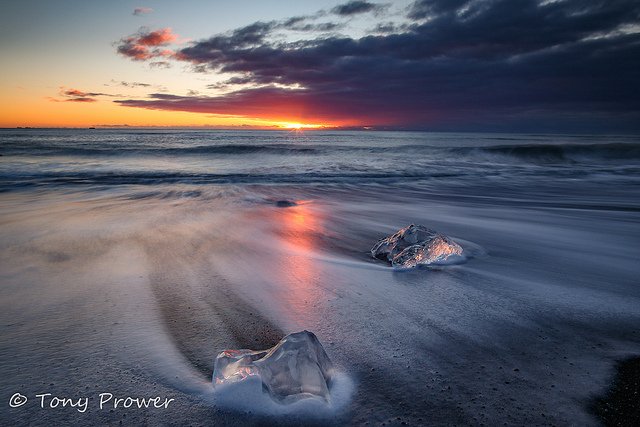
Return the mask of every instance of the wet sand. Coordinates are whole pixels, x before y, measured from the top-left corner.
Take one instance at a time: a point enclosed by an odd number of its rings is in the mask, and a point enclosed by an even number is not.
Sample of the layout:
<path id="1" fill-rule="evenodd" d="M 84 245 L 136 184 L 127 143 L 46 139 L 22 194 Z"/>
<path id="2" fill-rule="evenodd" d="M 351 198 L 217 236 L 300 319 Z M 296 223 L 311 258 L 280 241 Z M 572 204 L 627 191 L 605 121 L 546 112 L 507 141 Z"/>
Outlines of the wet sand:
<path id="1" fill-rule="evenodd" d="M 337 366 L 353 380 L 356 389 L 345 410 L 315 422 L 322 424 L 383 425 L 519 424 L 598 425 L 590 403 L 612 385 L 615 361 L 640 353 L 640 293 L 634 254 L 627 249 L 637 247 L 637 213 L 600 202 L 600 209 L 587 209 L 567 198 L 516 203 L 439 195 L 326 189 L 245 187 L 189 193 L 188 187 L 163 195 L 147 195 L 134 187 L 106 193 L 6 193 L 2 196 L 2 349 L 0 355 L 4 402 L 16 391 L 31 398 L 23 408 L 2 408 L 2 423 L 14 425 L 90 424 L 211 425 L 261 425 L 265 423 L 300 423 L 305 418 L 268 416 L 216 406 L 208 399 L 214 357 L 225 348 L 269 348 L 288 332 L 306 329 L 314 331 Z M 421 222 L 485 252 L 465 264 L 434 270 L 397 273 L 366 255 L 375 240 L 411 222 Z M 164 396 L 176 399 L 167 409 L 98 409 L 94 403 L 101 391 L 120 396 Z M 85 414 L 70 408 L 42 409 L 32 397 L 37 393 L 94 398 Z M 295 199 L 299 205 L 281 209 L 272 200 Z"/>

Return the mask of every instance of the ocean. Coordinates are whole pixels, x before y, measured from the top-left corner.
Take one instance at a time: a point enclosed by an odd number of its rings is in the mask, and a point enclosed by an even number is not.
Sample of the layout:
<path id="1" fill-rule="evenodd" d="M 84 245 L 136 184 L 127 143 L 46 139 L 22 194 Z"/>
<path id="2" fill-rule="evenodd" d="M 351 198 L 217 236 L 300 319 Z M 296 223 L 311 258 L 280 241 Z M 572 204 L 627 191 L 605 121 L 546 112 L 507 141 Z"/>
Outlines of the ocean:
<path id="1" fill-rule="evenodd" d="M 593 402 L 610 388 L 617 361 L 640 355 L 640 136 L 442 133 L 363 131 L 306 131 L 107 129 L 0 129 L 0 290 L 2 402 L 19 392 L 30 399 L 23 407 L 10 408 L 3 402 L 1 425 L 126 424 L 259 425 L 269 423 L 348 425 L 499 425 L 598 425 Z M 312 330 L 346 380 L 327 413 L 289 412 L 232 398 L 221 404 L 212 394 L 211 378 L 215 356 L 224 349 L 267 349 L 289 332 Z M 452 237 L 474 255 L 465 264 L 398 272 L 371 257 L 369 251 L 376 241 L 410 224 L 422 224 Z M 174 399 L 166 408 L 99 408 L 100 393 L 143 398 L 158 396 Z M 51 405 L 53 397 L 77 399 L 89 397 L 87 410 Z"/>

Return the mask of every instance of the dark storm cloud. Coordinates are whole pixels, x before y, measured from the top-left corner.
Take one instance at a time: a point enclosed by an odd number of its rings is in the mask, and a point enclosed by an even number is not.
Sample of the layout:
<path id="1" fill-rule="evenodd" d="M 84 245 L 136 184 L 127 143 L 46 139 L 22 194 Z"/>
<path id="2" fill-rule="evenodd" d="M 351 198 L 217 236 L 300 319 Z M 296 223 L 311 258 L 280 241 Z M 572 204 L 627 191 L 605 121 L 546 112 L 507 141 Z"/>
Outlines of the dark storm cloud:
<path id="1" fill-rule="evenodd" d="M 379 23 L 369 32 L 376 33 L 391 33 L 398 32 L 402 30 L 402 28 L 398 26 L 391 22 L 382 22 L 384 23 Z"/>
<path id="2" fill-rule="evenodd" d="M 369 12 L 374 10 L 379 6 L 375 4 L 365 1 L 358 0 L 354 0 L 349 2 L 339 5 L 335 7 L 331 10 L 332 13 L 343 16 L 349 16 Z"/>
<path id="3" fill-rule="evenodd" d="M 412 19 L 423 19 L 430 16 L 450 12 L 455 12 L 466 6 L 473 7 L 477 7 L 479 2 L 472 2 L 468 0 L 418 0 L 413 3 L 410 8 L 409 17 Z"/>
<path id="4" fill-rule="evenodd" d="M 175 59 L 189 62 L 203 71 L 240 74 L 243 82 L 257 86 L 217 97 L 154 97 L 150 99 L 117 101 L 124 105 L 160 109 L 239 114 L 260 117 L 291 114 L 337 121 L 350 119 L 369 124 L 385 124 L 401 126 L 452 127 L 474 124 L 481 128 L 512 121 L 521 127 L 528 117 L 556 123 L 561 116 L 592 122 L 601 120 L 604 127 L 612 114 L 627 117 L 626 126 L 638 129 L 640 121 L 640 86 L 638 82 L 640 66 L 640 2 L 629 0 L 600 1 L 568 0 L 542 3 L 534 0 L 467 1 L 463 0 L 420 0 L 408 8 L 409 21 L 397 27 L 395 32 L 370 35 L 365 37 L 325 36 L 293 42 L 274 42 L 268 37 L 276 24 L 259 22 L 225 35 L 219 35 L 194 43 L 176 52 Z M 244 104 L 247 112 L 240 114 L 239 104 Z M 290 91 L 287 86 L 303 88 Z"/>
<path id="5" fill-rule="evenodd" d="M 252 77 L 248 76 L 235 76 L 224 81 L 220 83 L 216 83 L 207 85 L 207 89 L 218 89 L 233 85 L 247 85 L 253 83 Z"/>
<path id="6" fill-rule="evenodd" d="M 295 31 L 314 32 L 328 32 L 337 30 L 344 27 L 343 24 L 328 22 L 322 23 L 306 23 L 295 25 L 291 25 L 284 28 Z"/>
<path id="7" fill-rule="evenodd" d="M 280 21 L 274 21 L 270 22 L 271 27 L 270 30 L 273 31 L 281 29 L 286 30 L 309 32 L 325 32 L 334 31 L 338 29 L 344 28 L 344 23 L 328 22 L 317 22 L 318 20 L 327 16 L 327 11 L 321 10 L 314 14 L 301 16 L 296 16 Z"/>
<path id="8" fill-rule="evenodd" d="M 301 16 L 282 21 L 273 21 L 265 22 L 259 21 L 249 25 L 236 29 L 230 33 L 217 35 L 197 43 L 193 46 L 193 50 L 199 50 L 205 55 L 215 55 L 215 52 L 231 51 L 263 45 L 268 45 L 268 38 L 277 30 L 283 29 L 296 31 L 323 32 L 331 31 L 339 28 L 343 25 L 336 23 L 320 23 L 310 22 L 316 17 L 308 16 Z M 184 51 L 178 51 L 179 56 Z M 191 60 L 186 57 L 182 59 Z"/>

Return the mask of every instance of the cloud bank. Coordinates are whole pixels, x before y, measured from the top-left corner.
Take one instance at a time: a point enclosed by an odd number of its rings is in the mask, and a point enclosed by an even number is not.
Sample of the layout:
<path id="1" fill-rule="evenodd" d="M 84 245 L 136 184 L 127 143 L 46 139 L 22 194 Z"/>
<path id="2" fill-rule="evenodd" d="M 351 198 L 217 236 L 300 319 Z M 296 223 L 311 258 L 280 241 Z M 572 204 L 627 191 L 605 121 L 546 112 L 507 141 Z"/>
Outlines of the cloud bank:
<path id="1" fill-rule="evenodd" d="M 132 107 L 238 115 L 263 118 L 290 118 L 346 125 L 360 124 L 410 128 L 490 130 L 555 130 L 592 128 L 640 130 L 640 86 L 637 82 L 640 68 L 640 2 L 629 0 L 598 2 L 583 0 L 542 1 L 538 0 L 417 0 L 404 13 L 403 21 L 394 25 L 384 22 L 368 35 L 358 37 L 335 33 L 327 34 L 315 26 L 326 13 L 274 22 L 257 22 L 225 34 L 218 34 L 172 51 L 158 48 L 176 40 L 170 29 L 145 31 L 121 40 L 117 52 L 134 60 L 143 61 L 157 58 L 188 63 L 198 72 L 229 75 L 226 92 L 218 96 L 153 94 L 144 99 L 123 99 L 115 102 Z M 380 6 L 366 1 L 350 1 L 331 10 L 336 19 L 334 29 L 342 28 L 341 16 L 352 16 L 371 11 Z M 302 25 L 311 25 L 305 37 L 294 40 L 274 36 L 279 31 Z"/>

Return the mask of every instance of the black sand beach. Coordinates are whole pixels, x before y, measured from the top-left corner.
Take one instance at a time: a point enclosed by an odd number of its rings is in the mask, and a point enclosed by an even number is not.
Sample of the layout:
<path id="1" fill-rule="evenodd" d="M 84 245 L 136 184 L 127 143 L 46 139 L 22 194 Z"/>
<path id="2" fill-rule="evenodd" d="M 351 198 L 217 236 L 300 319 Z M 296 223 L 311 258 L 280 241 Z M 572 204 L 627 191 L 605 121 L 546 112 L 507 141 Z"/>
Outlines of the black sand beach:
<path id="1" fill-rule="evenodd" d="M 130 153 L 119 157 L 82 154 L 30 152 L 54 170 L 29 170 L 26 154 L 4 148 L 1 202 L 0 276 L 2 283 L 0 371 L 3 425 L 255 425 L 274 424 L 372 425 L 620 425 L 638 415 L 628 394 L 637 389 L 636 362 L 617 363 L 640 355 L 640 289 L 638 285 L 638 170 L 628 153 L 638 142 L 626 141 L 625 155 L 612 160 L 572 158 L 571 175 L 562 161 L 478 156 L 473 164 L 467 159 L 424 157 L 399 169 L 397 159 L 382 160 L 374 153 L 362 154 L 356 134 L 329 136 L 354 149 L 327 147 L 327 153 L 291 170 L 288 155 L 226 155 L 226 173 L 246 183 L 221 183 L 220 178 L 164 170 L 164 179 L 150 167 L 167 168 L 162 153 Z M 332 413 L 279 415 L 267 407 L 220 405 L 212 393 L 211 379 L 214 359 L 222 349 L 267 349 L 289 332 L 313 330 L 337 367 L 353 386 Z M 371 258 L 369 251 L 377 240 L 410 223 L 421 223 L 447 234 L 475 255 L 463 265 L 399 272 Z M 101 393 L 124 397 L 175 399 L 165 408 L 98 407 Z M 209 158 L 187 156 L 177 168 L 217 167 L 219 153 Z M 88 400 L 87 410 L 48 406 L 54 396 Z M 419 149 L 396 134 L 384 135 L 385 144 L 397 137 L 398 151 Z M 317 157 L 323 141 L 294 140 L 289 149 L 313 146 Z M 29 398 L 25 405 L 10 409 L 6 403 L 15 392 Z M 146 164 L 139 177 L 121 169 Z M 96 164 L 117 169 L 87 174 Z M 278 200 L 295 201 L 295 205 L 279 207 Z M 423 153 L 440 153 L 437 144 Z M 257 170 L 268 161 L 271 172 Z M 36 395 L 46 393 L 43 406 Z M 430 175 L 417 176 L 416 167 Z"/>

